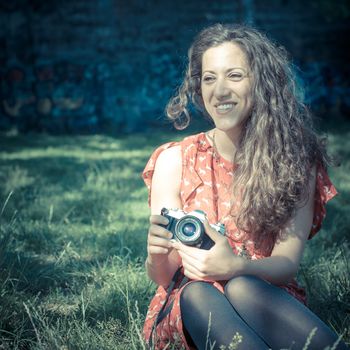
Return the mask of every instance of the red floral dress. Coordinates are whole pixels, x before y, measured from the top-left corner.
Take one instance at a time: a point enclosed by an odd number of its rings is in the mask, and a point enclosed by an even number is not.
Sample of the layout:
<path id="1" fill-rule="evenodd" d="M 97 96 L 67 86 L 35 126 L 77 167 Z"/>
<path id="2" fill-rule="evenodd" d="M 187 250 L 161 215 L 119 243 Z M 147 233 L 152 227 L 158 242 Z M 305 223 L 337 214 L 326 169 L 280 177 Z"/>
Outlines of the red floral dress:
<path id="1" fill-rule="evenodd" d="M 161 152 L 171 147 L 181 145 L 183 170 L 180 195 L 184 211 L 188 212 L 197 209 L 203 210 L 207 215 L 210 223 L 220 222 L 225 224 L 226 234 L 234 253 L 240 256 L 245 256 L 251 259 L 260 259 L 267 256 L 255 250 L 254 243 L 240 234 L 230 213 L 231 206 L 230 197 L 231 193 L 230 189 L 236 165 L 219 156 L 212 147 L 204 133 L 186 137 L 183 141 L 166 143 L 155 150 L 145 168 L 142 175 L 150 194 L 152 178 L 157 159 Z M 156 349 L 165 349 L 170 345 L 178 344 L 178 349 L 190 349 L 186 341 L 183 330 L 180 308 L 180 295 L 184 286 L 179 289 L 175 288 L 171 293 L 168 303 L 174 300 L 172 310 L 157 326 L 154 337 L 156 341 L 154 345 Z M 322 222 L 326 214 L 325 207 L 326 202 L 335 196 L 337 192 L 324 169 L 319 166 L 317 173 L 313 225 L 309 236 L 309 240 L 320 230 Z M 167 291 L 160 285 L 149 306 L 144 326 L 144 336 L 147 342 L 151 333 L 152 327 L 157 317 L 158 313 L 165 301 Z M 294 280 L 286 285 L 280 286 L 302 303 L 306 303 L 305 291 Z M 225 282 L 219 281 L 211 283 L 223 293 Z"/>

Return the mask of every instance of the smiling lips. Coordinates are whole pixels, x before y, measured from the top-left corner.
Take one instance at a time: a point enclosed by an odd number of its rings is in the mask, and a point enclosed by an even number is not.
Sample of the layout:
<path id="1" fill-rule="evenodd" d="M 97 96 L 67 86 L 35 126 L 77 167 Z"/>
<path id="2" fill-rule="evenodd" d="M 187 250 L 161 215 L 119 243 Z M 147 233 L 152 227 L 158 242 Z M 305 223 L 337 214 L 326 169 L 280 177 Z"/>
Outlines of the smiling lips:
<path id="1" fill-rule="evenodd" d="M 223 103 L 217 104 L 215 105 L 217 113 L 220 114 L 225 114 L 232 111 L 237 103 L 231 102 L 225 102 L 227 103 Z"/>

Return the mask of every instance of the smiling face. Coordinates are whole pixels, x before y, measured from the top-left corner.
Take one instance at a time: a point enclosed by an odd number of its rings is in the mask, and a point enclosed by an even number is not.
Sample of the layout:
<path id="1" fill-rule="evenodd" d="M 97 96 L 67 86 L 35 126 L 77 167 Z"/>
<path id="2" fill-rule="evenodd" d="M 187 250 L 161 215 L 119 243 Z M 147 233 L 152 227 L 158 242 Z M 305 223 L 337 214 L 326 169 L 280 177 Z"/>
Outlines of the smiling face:
<path id="1" fill-rule="evenodd" d="M 226 42 L 216 47 L 213 47 L 204 52 L 202 60 L 201 91 L 205 109 L 214 121 L 216 128 L 226 132 L 240 132 L 243 123 L 250 114 L 252 104 L 251 99 L 251 88 L 252 82 L 249 73 L 249 68 L 245 53 L 242 50 L 237 44 L 230 42 Z"/>

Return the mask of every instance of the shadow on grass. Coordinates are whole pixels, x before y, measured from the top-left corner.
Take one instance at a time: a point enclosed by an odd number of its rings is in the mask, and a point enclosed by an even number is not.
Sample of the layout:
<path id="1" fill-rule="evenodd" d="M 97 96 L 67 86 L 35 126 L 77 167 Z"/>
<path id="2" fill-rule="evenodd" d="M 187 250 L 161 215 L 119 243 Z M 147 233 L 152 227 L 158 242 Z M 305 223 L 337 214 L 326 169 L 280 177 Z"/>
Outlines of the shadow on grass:
<path id="1" fill-rule="evenodd" d="M 28 150 L 43 149 L 56 149 L 58 148 L 62 150 L 83 149 L 88 152 L 91 151 L 122 150 L 129 151 L 155 147 L 160 144 L 167 142 L 173 139 L 180 139 L 191 133 L 191 130 L 181 131 L 169 131 L 165 132 L 158 130 L 154 132 L 140 133 L 135 133 L 131 135 L 122 135 L 114 136 L 101 134 L 99 135 L 71 135 L 56 136 L 45 134 L 22 134 L 11 136 L 4 133 L 0 133 L 3 142 L 2 151 L 12 153 L 24 148 Z"/>
<path id="2" fill-rule="evenodd" d="M 126 158 L 94 161 L 68 157 L 56 157 L 52 158 L 42 157 L 31 159 L 12 160 L 0 161 L 2 185 L 0 189 L 4 200 L 10 191 L 14 191 L 12 198 L 9 202 L 4 214 L 8 219 L 12 216 L 14 211 L 20 212 L 21 217 L 31 220 L 47 220 L 52 205 L 54 211 L 52 220 L 68 220 L 74 222 L 92 223 L 92 221 L 99 222 L 113 210 L 118 217 L 118 204 L 121 208 L 119 214 L 123 217 L 123 208 L 121 204 L 126 202 L 130 203 L 140 201 L 146 204 L 145 196 L 140 196 L 140 191 L 145 194 L 145 188 L 140 175 L 145 164 L 145 157 L 135 157 L 131 160 Z"/>
<path id="3" fill-rule="evenodd" d="M 130 307 L 134 308 L 136 300 L 141 313 L 145 313 L 149 300 L 149 296 L 154 289 L 150 282 L 146 279 L 142 263 L 139 259 L 139 252 L 132 252 L 124 245 L 124 240 L 117 235 L 96 238 L 91 236 L 79 244 L 87 244 L 95 247 L 94 251 L 83 255 L 78 253 L 74 243 L 65 245 L 58 256 L 34 252 L 23 239 L 21 247 L 17 244 L 16 227 L 12 227 L 13 239 L 1 239 L 0 266 L 0 279 L 1 293 L 0 314 L 0 331 L 13 333 L 15 329 L 23 331 L 25 336 L 24 343 L 33 341 L 37 336 L 27 309 L 24 305 L 30 305 L 36 316 L 37 329 L 44 325 L 54 328 L 55 322 L 77 322 L 92 326 L 91 333 L 98 322 L 105 322 L 111 319 L 118 319 L 121 323 L 121 327 L 125 329 L 130 322 Z M 88 239 L 94 240 L 93 245 Z"/>

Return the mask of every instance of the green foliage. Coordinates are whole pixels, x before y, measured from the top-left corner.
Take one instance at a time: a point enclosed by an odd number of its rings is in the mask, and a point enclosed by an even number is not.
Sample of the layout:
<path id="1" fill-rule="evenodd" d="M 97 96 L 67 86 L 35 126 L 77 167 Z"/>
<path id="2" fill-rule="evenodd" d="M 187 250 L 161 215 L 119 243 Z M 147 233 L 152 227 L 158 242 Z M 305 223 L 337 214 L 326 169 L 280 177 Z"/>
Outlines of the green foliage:
<path id="1" fill-rule="evenodd" d="M 141 334 L 144 317 L 155 287 L 147 278 L 143 266 L 146 255 L 146 236 L 148 221 L 147 191 L 139 175 L 156 145 L 181 136 L 162 133 L 153 135 L 139 134 L 116 139 L 106 136 L 53 137 L 44 135 L 13 136 L 1 135 L 3 146 L 0 159 L 0 349 L 145 349 Z M 350 307 L 349 252 L 348 247 L 349 219 L 346 214 L 350 207 L 350 167 L 349 154 L 343 149 L 350 136 L 342 127 L 341 132 L 333 131 L 330 135 L 331 147 L 345 158 L 342 167 L 332 171 L 332 177 L 341 195 L 329 204 L 328 217 L 321 233 L 307 245 L 299 280 L 308 288 L 311 308 L 339 334 L 344 333 L 345 340 L 350 341 L 348 311 Z M 230 348 L 235 349 L 242 339 L 236 335 Z"/>

